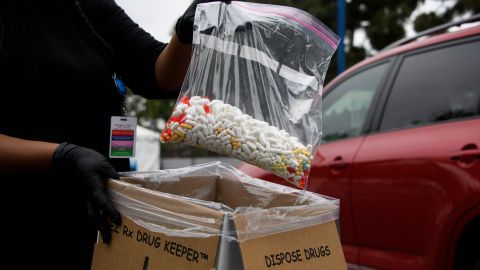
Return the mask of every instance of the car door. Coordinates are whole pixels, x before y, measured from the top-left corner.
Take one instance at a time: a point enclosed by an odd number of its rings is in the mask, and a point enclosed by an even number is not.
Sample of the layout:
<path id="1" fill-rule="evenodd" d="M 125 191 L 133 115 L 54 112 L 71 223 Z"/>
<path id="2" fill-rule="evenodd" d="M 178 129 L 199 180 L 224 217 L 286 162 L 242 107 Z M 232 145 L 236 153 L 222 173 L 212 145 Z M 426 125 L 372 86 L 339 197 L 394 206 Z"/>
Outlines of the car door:
<path id="1" fill-rule="evenodd" d="M 328 91 L 323 100 L 323 142 L 316 154 L 308 183 L 308 190 L 325 195 L 340 199 L 340 227 L 342 244 L 347 261 L 351 264 L 356 264 L 358 256 L 358 248 L 352 216 L 350 196 L 350 184 L 351 164 L 354 157 L 363 140 L 363 129 L 367 121 L 367 116 L 376 97 L 380 85 L 390 62 L 384 62 L 367 69 L 362 70 L 342 81 Z"/>
<path id="2" fill-rule="evenodd" d="M 480 86 L 480 43 L 477 39 L 458 41 L 413 53 L 404 56 L 389 95 L 385 100 L 383 114 L 378 121 L 378 131 L 366 137 L 354 161 L 351 186 L 353 211 L 360 249 L 359 264 L 374 268 L 389 269 L 447 269 L 447 245 L 456 220 L 464 212 L 458 208 L 467 208 L 480 201 L 478 197 L 480 189 Z"/>

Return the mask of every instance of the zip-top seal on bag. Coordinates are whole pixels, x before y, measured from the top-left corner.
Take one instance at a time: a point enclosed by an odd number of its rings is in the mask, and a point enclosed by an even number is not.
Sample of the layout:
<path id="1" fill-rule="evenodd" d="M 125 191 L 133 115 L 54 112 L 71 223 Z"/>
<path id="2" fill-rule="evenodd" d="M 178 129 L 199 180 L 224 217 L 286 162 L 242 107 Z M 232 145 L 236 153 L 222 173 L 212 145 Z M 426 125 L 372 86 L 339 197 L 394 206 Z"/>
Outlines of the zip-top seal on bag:
<path id="1" fill-rule="evenodd" d="M 331 58 L 339 43 L 339 38 L 316 18 L 303 11 L 290 7 L 232 1 L 230 4 L 215 2 L 198 5 L 195 16 L 192 60 L 177 103 L 161 137 L 162 142 L 180 142 L 234 157 L 278 175 L 299 188 L 305 188 L 315 152 L 321 141 L 322 119 L 321 96 L 325 77 Z"/>

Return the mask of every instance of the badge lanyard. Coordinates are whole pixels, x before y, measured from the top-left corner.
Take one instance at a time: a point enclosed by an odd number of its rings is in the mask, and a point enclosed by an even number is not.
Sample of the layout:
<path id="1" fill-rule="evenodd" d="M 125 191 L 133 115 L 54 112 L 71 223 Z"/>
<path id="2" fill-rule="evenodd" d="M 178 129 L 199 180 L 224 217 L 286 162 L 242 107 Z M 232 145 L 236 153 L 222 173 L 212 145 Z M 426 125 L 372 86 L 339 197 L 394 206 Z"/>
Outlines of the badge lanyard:
<path id="1" fill-rule="evenodd" d="M 113 73 L 112 78 L 119 94 L 122 96 L 122 100 L 121 109 L 122 116 L 126 116 L 126 99 L 127 89 L 121 78 L 117 73 Z"/>
<path id="2" fill-rule="evenodd" d="M 122 104 L 122 116 L 112 116 L 111 119 L 110 139 L 109 158 L 130 158 L 135 157 L 136 132 L 137 122 L 137 117 L 130 117 L 126 116 L 126 87 L 122 80 L 120 76 L 114 73 L 112 77 L 114 81 L 116 87 L 119 93 L 123 97 Z"/>

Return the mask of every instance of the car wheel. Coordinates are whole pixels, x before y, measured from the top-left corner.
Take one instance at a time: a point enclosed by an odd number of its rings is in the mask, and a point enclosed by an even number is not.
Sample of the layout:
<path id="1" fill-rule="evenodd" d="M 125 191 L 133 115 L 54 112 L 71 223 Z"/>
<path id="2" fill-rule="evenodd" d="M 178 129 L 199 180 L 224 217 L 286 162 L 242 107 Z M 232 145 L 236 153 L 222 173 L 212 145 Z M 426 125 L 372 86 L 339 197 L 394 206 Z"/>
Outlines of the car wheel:
<path id="1" fill-rule="evenodd" d="M 454 270 L 480 270 L 480 255 L 478 252 L 478 244 L 480 241 L 480 233 L 478 229 L 480 226 L 480 217 L 473 220 L 465 227 L 465 231 L 459 239 L 458 248 L 456 252 Z"/>
<path id="2" fill-rule="evenodd" d="M 480 270 L 480 256 L 478 257 L 477 258 L 472 269 L 473 270 Z"/>

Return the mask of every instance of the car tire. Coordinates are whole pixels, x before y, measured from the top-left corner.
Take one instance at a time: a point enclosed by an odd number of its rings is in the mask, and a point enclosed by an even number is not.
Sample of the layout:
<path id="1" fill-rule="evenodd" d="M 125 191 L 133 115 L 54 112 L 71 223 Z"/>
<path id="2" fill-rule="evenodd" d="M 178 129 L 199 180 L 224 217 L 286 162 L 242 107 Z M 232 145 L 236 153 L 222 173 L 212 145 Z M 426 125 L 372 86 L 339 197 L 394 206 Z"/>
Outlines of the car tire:
<path id="1" fill-rule="evenodd" d="M 456 252 L 454 270 L 480 270 L 480 255 L 478 252 L 478 244 L 480 241 L 480 233 L 477 228 L 480 228 L 480 217 L 478 217 L 473 220 L 465 227 L 465 231 L 459 239 L 458 248 Z"/>
<path id="2" fill-rule="evenodd" d="M 477 258 L 473 266 L 472 270 L 480 270 L 480 256 L 478 257 Z"/>

